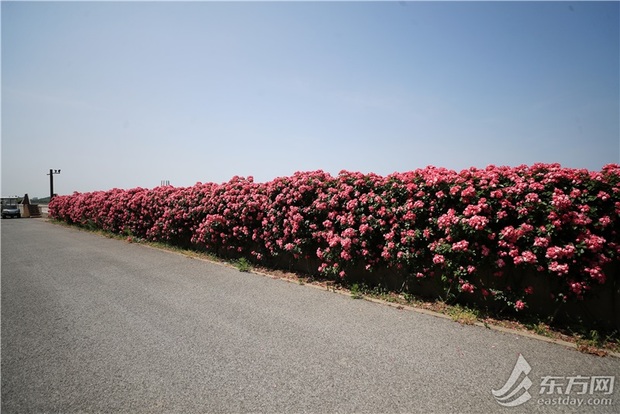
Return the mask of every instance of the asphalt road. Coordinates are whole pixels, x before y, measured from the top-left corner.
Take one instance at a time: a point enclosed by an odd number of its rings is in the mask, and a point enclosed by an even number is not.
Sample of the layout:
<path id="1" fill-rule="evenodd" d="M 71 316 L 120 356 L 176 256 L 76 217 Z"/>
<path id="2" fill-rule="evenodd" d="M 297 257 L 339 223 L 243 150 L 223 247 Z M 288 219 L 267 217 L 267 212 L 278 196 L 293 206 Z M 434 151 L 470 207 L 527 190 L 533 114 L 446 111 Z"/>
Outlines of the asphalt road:
<path id="1" fill-rule="evenodd" d="M 233 268 L 49 223 L 40 218 L 1 221 L 2 413 L 77 412 L 157 413 L 162 412 L 195 413 L 263 412 L 268 413 L 421 413 L 620 412 L 620 358 L 589 356 L 558 345 L 474 326 L 464 326 L 436 317 L 351 298 L 342 295 L 263 276 L 238 272 Z M 521 374 L 530 398 L 512 409 L 501 406 L 490 391 L 505 386 L 521 353 L 531 369 Z"/>

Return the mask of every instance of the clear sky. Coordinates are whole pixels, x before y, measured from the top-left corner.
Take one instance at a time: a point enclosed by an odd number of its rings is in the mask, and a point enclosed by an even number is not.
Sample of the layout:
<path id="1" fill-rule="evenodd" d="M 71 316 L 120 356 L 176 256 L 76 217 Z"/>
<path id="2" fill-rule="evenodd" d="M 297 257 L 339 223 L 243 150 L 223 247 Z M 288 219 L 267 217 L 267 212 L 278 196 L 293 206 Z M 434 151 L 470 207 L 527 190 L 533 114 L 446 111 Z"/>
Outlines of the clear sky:
<path id="1" fill-rule="evenodd" d="M 2 67 L 2 195 L 48 196 L 50 168 L 62 170 L 54 179 L 57 194 L 118 188 L 155 187 L 164 179 L 177 186 L 189 186 L 199 182 L 224 182 L 236 175 L 254 177 L 258 182 L 300 171 L 322 169 L 336 175 L 341 169 L 386 175 L 432 165 L 459 170 L 463 168 L 560 162 L 563 166 L 598 170 L 607 163 L 620 163 L 620 64 L 619 2 L 448 2 L 57 2 L 1 2 Z"/>

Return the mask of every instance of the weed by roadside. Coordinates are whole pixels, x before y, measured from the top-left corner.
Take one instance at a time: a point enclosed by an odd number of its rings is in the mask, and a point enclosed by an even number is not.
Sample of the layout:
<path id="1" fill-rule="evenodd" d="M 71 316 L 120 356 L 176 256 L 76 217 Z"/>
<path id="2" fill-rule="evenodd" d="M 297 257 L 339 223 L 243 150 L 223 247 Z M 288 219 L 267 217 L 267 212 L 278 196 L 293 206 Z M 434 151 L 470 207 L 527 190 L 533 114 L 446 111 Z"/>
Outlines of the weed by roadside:
<path id="1" fill-rule="evenodd" d="M 351 297 L 354 299 L 362 299 L 363 297 L 360 286 L 357 284 L 353 284 L 350 289 Z"/>
<path id="2" fill-rule="evenodd" d="M 248 260 L 244 258 L 240 258 L 234 262 L 236 268 L 241 272 L 251 272 L 252 268 L 251 264 Z"/>
<path id="3" fill-rule="evenodd" d="M 447 313 L 453 320 L 462 324 L 472 325 L 480 320 L 480 314 L 477 310 L 466 307 L 459 305 L 454 305 L 452 306 L 446 305 Z"/>
<path id="4" fill-rule="evenodd" d="M 533 332 L 538 335 L 548 337 L 552 337 L 552 331 L 548 324 L 547 324 L 542 321 L 538 321 L 534 322 L 526 323 L 524 325 L 528 330 Z"/>

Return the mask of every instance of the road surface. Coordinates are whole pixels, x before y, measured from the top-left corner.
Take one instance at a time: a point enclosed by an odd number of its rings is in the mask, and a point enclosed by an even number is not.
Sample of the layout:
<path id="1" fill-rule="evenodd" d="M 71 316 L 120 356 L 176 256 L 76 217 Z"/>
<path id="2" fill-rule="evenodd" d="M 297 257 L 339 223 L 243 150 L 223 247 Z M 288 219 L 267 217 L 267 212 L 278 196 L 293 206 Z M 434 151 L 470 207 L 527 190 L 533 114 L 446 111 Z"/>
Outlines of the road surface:
<path id="1" fill-rule="evenodd" d="M 50 223 L 43 219 L 14 219 L 1 221 L 2 413 L 76 412 L 159 413 L 232 413 L 253 412 L 276 413 L 507 413 L 620 412 L 620 358 L 591 356 L 554 344 L 474 326 L 463 326 L 451 321 L 254 274 L 243 273 L 225 266 Z M 509 409 L 499 404 L 492 391 L 497 390 L 501 402 L 517 405 Z M 507 390 L 511 386 L 518 391 L 513 397 Z"/>

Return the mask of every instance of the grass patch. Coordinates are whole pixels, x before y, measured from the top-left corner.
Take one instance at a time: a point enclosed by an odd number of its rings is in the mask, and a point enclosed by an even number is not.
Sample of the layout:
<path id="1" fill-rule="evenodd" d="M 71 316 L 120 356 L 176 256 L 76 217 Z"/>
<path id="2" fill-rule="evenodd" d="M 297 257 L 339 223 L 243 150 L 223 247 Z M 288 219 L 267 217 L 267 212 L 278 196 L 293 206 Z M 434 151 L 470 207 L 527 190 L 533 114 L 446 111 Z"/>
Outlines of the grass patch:
<path id="1" fill-rule="evenodd" d="M 242 257 L 242 258 L 237 259 L 234 263 L 235 267 L 241 272 L 251 272 L 252 268 L 251 264 L 247 259 Z"/>
<path id="2" fill-rule="evenodd" d="M 542 321 L 536 321 L 538 322 L 534 322 L 526 323 L 524 324 L 527 329 L 528 330 L 538 335 L 548 337 L 552 337 L 552 331 L 548 324 L 547 324 Z"/>
<path id="3" fill-rule="evenodd" d="M 478 310 L 459 305 L 446 305 L 446 314 L 452 318 L 453 320 L 462 324 L 471 325 L 475 324 L 479 319 L 479 312 Z"/>
<path id="4" fill-rule="evenodd" d="M 350 289 L 351 297 L 354 299 L 363 299 L 362 288 L 356 283 L 352 285 Z"/>
<path id="5" fill-rule="evenodd" d="M 586 332 L 577 332 L 572 335 L 576 338 L 576 345 L 581 352 L 602 356 L 606 355 L 608 351 L 620 353 L 620 336 L 617 331 L 606 334 L 602 334 L 597 330 L 590 330 Z"/>

